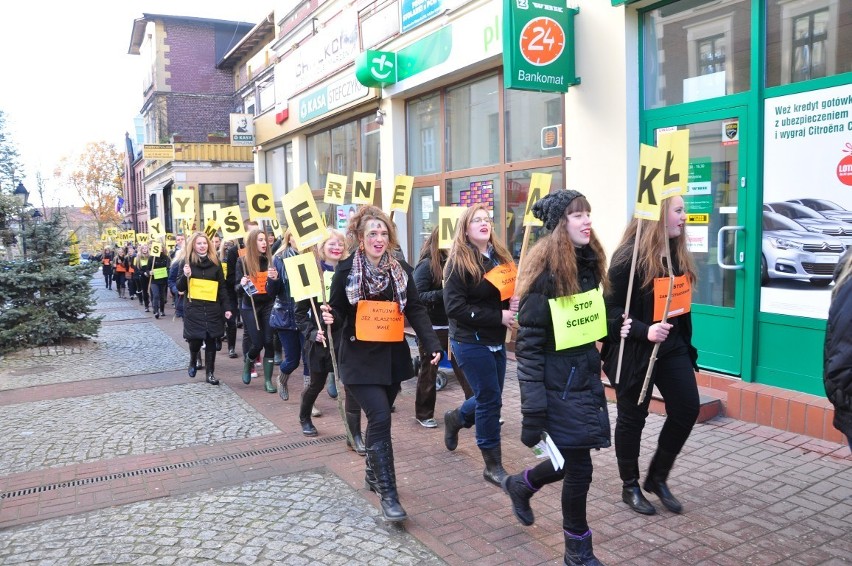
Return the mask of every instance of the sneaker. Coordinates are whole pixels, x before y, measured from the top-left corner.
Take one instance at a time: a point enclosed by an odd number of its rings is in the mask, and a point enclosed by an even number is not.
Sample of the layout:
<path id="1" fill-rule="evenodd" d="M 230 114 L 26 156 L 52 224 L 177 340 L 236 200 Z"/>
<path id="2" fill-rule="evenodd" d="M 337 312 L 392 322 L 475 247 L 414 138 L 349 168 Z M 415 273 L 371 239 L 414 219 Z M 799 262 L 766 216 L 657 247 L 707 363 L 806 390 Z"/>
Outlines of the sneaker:
<path id="1" fill-rule="evenodd" d="M 314 417 L 321 417 L 322 415 L 322 411 L 315 406 L 313 406 L 311 412 L 311 416 Z"/>
<path id="2" fill-rule="evenodd" d="M 419 423 L 422 426 L 426 428 L 435 428 L 439 427 L 437 421 L 433 418 L 430 418 L 426 419 L 416 419 Z"/>
<path id="3" fill-rule="evenodd" d="M 258 377 L 258 374 L 256 369 L 254 368 L 252 368 L 250 374 L 252 379 L 254 379 Z"/>

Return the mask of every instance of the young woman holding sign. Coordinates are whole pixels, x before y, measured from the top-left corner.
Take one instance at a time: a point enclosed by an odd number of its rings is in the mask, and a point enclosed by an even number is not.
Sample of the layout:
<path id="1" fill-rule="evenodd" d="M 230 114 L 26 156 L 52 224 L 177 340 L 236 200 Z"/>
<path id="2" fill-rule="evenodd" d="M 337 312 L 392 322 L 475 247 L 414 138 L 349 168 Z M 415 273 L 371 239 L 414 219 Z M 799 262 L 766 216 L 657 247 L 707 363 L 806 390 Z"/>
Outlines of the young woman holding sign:
<path id="1" fill-rule="evenodd" d="M 164 310 L 167 300 L 169 269 L 171 265 L 171 261 L 164 245 L 157 243 L 155 247 L 159 247 L 160 251 L 158 255 L 153 255 L 153 261 L 151 266 L 149 266 L 149 274 L 151 301 L 155 318 L 164 317 Z"/>
<path id="2" fill-rule="evenodd" d="M 625 336 L 621 375 L 616 387 L 618 413 L 614 437 L 619 473 L 623 483 L 622 500 L 638 513 L 652 515 L 657 510 L 643 495 L 639 485 L 639 459 L 641 435 L 647 417 L 651 394 L 647 395 L 641 405 L 637 404 L 655 344 L 660 344 L 649 387 L 656 385 L 665 402 L 666 419 L 658 439 L 658 445 L 643 485 L 644 490 L 657 495 L 665 507 L 676 514 L 682 511 L 682 505 L 670 492 L 666 482 L 675 460 L 691 432 L 699 412 L 699 399 L 695 375 L 697 352 L 692 345 L 692 328 L 689 291 L 696 281 L 696 266 L 686 244 L 684 200 L 678 195 L 662 201 L 660 221 L 645 221 L 639 241 L 631 301 L 627 314 L 625 308 L 638 220 L 634 218 L 627 228 L 612 260 L 608 275 L 612 287 L 605 297 L 610 336 L 601 349 L 605 372 L 612 383 L 617 370 L 620 337 Z M 676 298 L 669 307 L 669 322 L 662 323 L 669 281 L 669 269 L 664 259 L 666 245 L 670 250 L 671 271 L 675 277 Z"/>
<path id="3" fill-rule="evenodd" d="M 116 255 L 113 260 L 114 272 L 114 281 L 119 298 L 125 298 L 126 289 L 125 284 L 127 274 L 130 268 L 130 264 L 126 248 L 122 246 L 118 250 Z"/>
<path id="4" fill-rule="evenodd" d="M 521 441 L 531 448 L 541 441 L 543 432 L 547 433 L 566 462 L 558 471 L 549 458 L 519 474 L 505 477 L 503 488 L 511 498 L 514 514 L 523 525 L 532 525 L 535 517 L 529 503 L 532 495 L 545 485 L 562 480 L 562 522 L 565 544 L 564 563 L 568 565 L 601 565 L 593 553 L 592 538 L 586 516 L 586 503 L 593 470 L 590 450 L 610 447 L 610 426 L 601 375 L 601 360 L 595 343 L 607 335 L 603 290 L 607 290 L 606 259 L 603 249 L 591 227 L 591 208 L 584 195 L 572 190 L 560 190 L 547 195 L 534 204 L 531 212 L 551 232 L 532 247 L 524 260 L 516 291 L 520 299 L 519 328 L 515 349 L 521 398 L 522 426 Z"/>
<path id="5" fill-rule="evenodd" d="M 275 297 L 267 291 L 266 281 L 270 275 L 277 277 L 277 271 L 272 264 L 265 233 L 254 227 L 245 238 L 246 254 L 236 262 L 235 278 L 238 283 L 236 290 L 240 300 L 241 317 L 244 323 L 244 331 L 249 335 L 250 347 L 244 354 L 244 364 L 242 376 L 243 383 L 247 384 L 251 383 L 251 372 L 256 357 L 263 349 L 264 390 L 269 393 L 278 392 L 271 379 L 274 366 L 274 356 L 272 330 L 269 325 L 270 316 Z"/>
<path id="6" fill-rule="evenodd" d="M 354 255 L 341 262 L 335 272 L 331 285 L 329 304 L 322 306 L 325 324 L 334 324 L 333 332 L 340 331 L 338 367 L 340 378 L 367 416 L 366 444 L 367 456 L 366 482 L 371 490 L 380 493 L 383 518 L 388 521 L 402 521 L 408 517 L 398 500 L 391 435 L 391 409 L 401 382 L 412 377 L 411 352 L 403 333 L 403 314 L 432 358 L 427 361 L 437 365 L 442 355 L 442 348 L 433 330 L 425 308 L 419 299 L 410 266 L 391 255 L 398 243 L 394 226 L 385 213 L 373 205 L 361 208 L 351 219 L 348 226 L 349 236 L 359 243 Z"/>
<path id="7" fill-rule="evenodd" d="M 113 280 L 113 261 L 114 255 L 112 249 L 106 246 L 101 257 L 102 267 L 102 272 L 106 289 L 111 291 Z"/>
<path id="8" fill-rule="evenodd" d="M 449 321 L 449 335 L 453 354 L 474 392 L 474 396 L 468 399 L 458 408 L 445 413 L 445 444 L 448 451 L 457 449 L 459 430 L 476 425 L 476 438 L 486 466 L 483 475 L 486 480 L 499 486 L 506 475 L 502 462 L 500 427 L 499 423 L 506 366 L 505 338 L 507 330 L 515 327 L 518 301 L 513 297 L 515 266 L 509 250 L 493 235 L 493 222 L 485 205 L 479 204 L 467 209 L 460 218 L 444 272 L 444 305 Z"/>
<path id="9" fill-rule="evenodd" d="M 145 312 L 149 312 L 150 299 L 148 285 L 150 278 L 150 272 L 152 260 L 149 251 L 149 246 L 146 244 L 142 244 L 135 259 L 135 272 L 138 279 L 137 286 L 137 291 L 139 298 L 140 305 L 144 304 Z"/>
<path id="10" fill-rule="evenodd" d="M 301 357 L 301 349 L 302 341 L 295 317 L 295 304 L 290 293 L 290 285 L 284 269 L 283 260 L 298 254 L 297 249 L 288 245 L 279 247 L 278 251 L 273 257 L 273 267 L 267 280 L 267 292 L 275 297 L 269 322 L 273 333 L 277 333 L 283 352 L 282 359 L 279 366 L 278 387 L 279 396 L 285 401 L 289 399 L 288 383 L 291 373 L 298 368 Z M 285 235 L 289 236 L 289 229 Z"/>
<path id="11" fill-rule="evenodd" d="M 184 311 L 184 328 L 183 335 L 189 344 L 190 358 L 188 373 L 191 378 L 196 375 L 198 357 L 203 342 L 205 347 L 206 382 L 212 385 L 218 385 L 219 381 L 214 376 L 215 361 L 217 345 L 223 336 L 224 320 L 231 317 L 232 307 L 227 300 L 224 275 L 215 251 L 204 233 L 196 232 L 191 236 L 186 248 L 186 259 L 182 263 L 176 283 L 179 292 L 183 292 L 188 299 Z"/>

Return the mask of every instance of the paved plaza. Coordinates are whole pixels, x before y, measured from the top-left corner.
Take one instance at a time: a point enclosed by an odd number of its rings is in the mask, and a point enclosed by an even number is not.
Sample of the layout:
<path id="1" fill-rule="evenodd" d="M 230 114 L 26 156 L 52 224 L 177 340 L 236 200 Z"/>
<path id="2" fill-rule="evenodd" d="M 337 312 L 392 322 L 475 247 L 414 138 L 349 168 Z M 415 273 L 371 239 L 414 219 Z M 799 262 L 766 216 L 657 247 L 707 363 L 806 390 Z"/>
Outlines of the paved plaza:
<path id="1" fill-rule="evenodd" d="M 457 406 L 464 397 L 454 378 L 437 396 L 438 429 L 423 429 L 414 418 L 414 379 L 405 383 L 396 404 L 393 431 L 400 499 L 411 518 L 401 526 L 382 523 L 377 498 L 363 487 L 364 459 L 346 448 L 336 402 L 323 392 L 317 402 L 324 416 L 313 420 L 321 435 L 310 440 L 302 435 L 297 418 L 301 379 L 293 375 L 290 402 L 264 392 L 262 379 L 242 384 L 239 361 L 218 356 L 216 374 L 222 386 L 205 385 L 202 370 L 194 380 L 186 376 L 187 353 L 180 319 L 174 320 L 170 304 L 159 321 L 133 301 L 121 299 L 96 276 L 92 281 L 103 326 L 95 340 L 19 352 L 0 359 L 0 513 L 0 564 L 487 564 L 560 564 L 563 549 L 559 484 L 544 487 L 533 499 L 536 523 L 523 528 L 513 517 L 506 495 L 482 479 L 483 464 L 471 430 L 462 431 L 458 450 L 449 453 L 443 446 L 443 412 Z M 653 496 L 659 512 L 651 517 L 636 515 L 621 502 L 614 449 L 593 452 L 595 471 L 587 508 L 598 557 L 609 565 L 852 564 L 852 461 L 848 447 L 721 417 L 696 425 L 669 481 L 684 506 L 683 515 L 667 513 Z M 504 395 L 503 449 L 505 466 L 511 473 L 536 464 L 533 454 L 521 444 L 518 388 L 514 363 L 510 362 Z M 652 414 L 645 429 L 641 462 L 644 471 L 664 418 Z"/>

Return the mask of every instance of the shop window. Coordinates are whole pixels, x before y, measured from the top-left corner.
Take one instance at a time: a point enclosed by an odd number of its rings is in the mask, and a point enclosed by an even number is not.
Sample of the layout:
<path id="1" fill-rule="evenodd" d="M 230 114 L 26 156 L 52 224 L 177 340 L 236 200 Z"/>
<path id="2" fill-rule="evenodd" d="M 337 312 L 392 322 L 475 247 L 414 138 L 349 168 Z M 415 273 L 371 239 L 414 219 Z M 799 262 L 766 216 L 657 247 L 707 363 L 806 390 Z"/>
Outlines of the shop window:
<path id="1" fill-rule="evenodd" d="M 380 170 L 380 146 L 379 142 L 380 138 L 380 124 L 377 123 L 373 115 L 361 118 L 360 122 L 361 142 L 361 163 L 364 171 L 378 174 Z"/>
<path id="2" fill-rule="evenodd" d="M 767 11 L 766 86 L 775 86 L 835 75 L 852 71 L 852 43 L 848 39 L 852 31 L 852 3 L 844 0 L 767 0 Z"/>
<path id="3" fill-rule="evenodd" d="M 499 147 L 499 78 L 495 75 L 477 81 L 461 85 L 447 90 L 445 111 L 447 155 L 447 170 L 452 171 L 496 164 L 500 162 Z"/>
<path id="4" fill-rule="evenodd" d="M 200 204 L 219 204 L 223 206 L 231 206 L 239 203 L 239 184 L 203 184 L 199 186 L 199 197 Z"/>
<path id="5" fill-rule="evenodd" d="M 507 172 L 506 177 L 506 230 L 505 235 L 508 248 L 517 262 L 519 258 L 525 229 L 523 221 L 532 173 L 547 173 L 552 174 L 551 191 L 565 188 L 561 166 L 540 169 Z M 528 247 L 535 243 L 545 232 L 542 227 L 532 227 Z"/>
<path id="6" fill-rule="evenodd" d="M 408 175 L 418 175 L 433 174 L 441 171 L 441 138 L 435 134 L 440 131 L 440 94 L 432 94 L 420 99 L 411 101 L 407 105 L 406 112 L 408 139 Z"/>
<path id="7" fill-rule="evenodd" d="M 257 97 L 259 109 L 258 113 L 262 113 L 272 108 L 275 103 L 275 94 L 274 83 L 271 77 L 268 80 L 258 85 L 257 92 Z"/>
<path id="8" fill-rule="evenodd" d="M 482 203 L 488 207 L 495 222 L 494 229 L 498 234 L 505 226 L 503 219 L 494 211 L 501 211 L 502 194 L 500 186 L 500 174 L 489 174 L 457 178 L 448 180 L 446 184 L 445 201 L 448 206 L 469 206 Z"/>
<path id="9" fill-rule="evenodd" d="M 285 152 L 284 146 L 280 146 L 271 150 L 264 152 L 265 162 L 265 182 L 271 184 L 273 188 L 273 196 L 276 202 L 280 200 L 286 193 L 286 179 L 287 175 L 286 171 Z"/>
<path id="10" fill-rule="evenodd" d="M 751 2 L 747 0 L 682 0 L 645 13 L 643 19 L 644 71 L 643 77 L 646 108 L 655 108 L 718 97 L 745 91 L 750 88 L 750 36 Z"/>
<path id="11" fill-rule="evenodd" d="M 506 132 L 505 138 L 506 150 L 506 162 L 512 162 L 561 156 L 562 142 L 545 141 L 548 128 L 560 128 L 563 122 L 562 97 L 561 93 L 543 93 L 506 89 L 504 97 Z"/>
<path id="12" fill-rule="evenodd" d="M 360 171 L 379 174 L 378 168 L 373 169 L 373 165 L 377 166 L 380 153 L 378 134 L 371 129 L 368 117 L 338 125 L 328 130 L 307 136 L 308 183 L 315 191 L 325 187 L 328 173 L 351 176 L 353 172 Z M 292 163 L 292 150 L 289 158 Z"/>

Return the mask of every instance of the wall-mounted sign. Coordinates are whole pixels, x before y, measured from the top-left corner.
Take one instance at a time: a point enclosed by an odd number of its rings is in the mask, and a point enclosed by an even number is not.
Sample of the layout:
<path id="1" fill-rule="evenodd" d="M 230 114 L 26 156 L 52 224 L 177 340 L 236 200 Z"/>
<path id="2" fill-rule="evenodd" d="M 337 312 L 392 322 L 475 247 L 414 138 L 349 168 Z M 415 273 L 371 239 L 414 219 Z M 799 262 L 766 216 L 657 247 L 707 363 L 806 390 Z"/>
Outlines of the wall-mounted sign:
<path id="1" fill-rule="evenodd" d="M 155 160 L 159 159 L 168 160 L 174 160 L 174 144 L 143 144 L 143 158 L 147 160 Z"/>
<path id="2" fill-rule="evenodd" d="M 249 114 L 230 113 L 230 145 L 235 146 L 254 146 L 255 142 L 253 117 Z"/>
<path id="3" fill-rule="evenodd" d="M 510 0 L 503 3 L 503 44 L 504 84 L 505 88 L 553 92 L 566 92 L 569 85 L 579 84 L 579 79 L 575 77 L 574 46 L 574 17 L 580 10 L 565 7 L 565 1 L 551 0 Z"/>
<path id="4" fill-rule="evenodd" d="M 366 50 L 357 56 L 355 62 L 355 73 L 358 80 L 362 85 L 369 87 L 381 87 L 395 83 L 397 80 L 397 55 L 393 52 L 373 50 Z"/>
<path id="5" fill-rule="evenodd" d="M 443 10 L 443 0 L 400 0 L 399 4 L 400 8 L 400 24 L 401 32 L 404 33 L 440 14 Z"/>
<path id="6" fill-rule="evenodd" d="M 339 79 L 308 93 L 299 100 L 299 119 L 302 123 L 364 97 L 369 94 L 369 89 L 361 84 L 355 76 L 348 75 L 343 78 Z"/>

